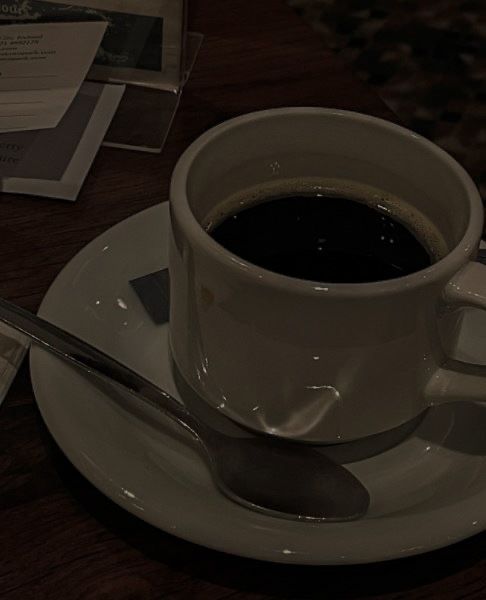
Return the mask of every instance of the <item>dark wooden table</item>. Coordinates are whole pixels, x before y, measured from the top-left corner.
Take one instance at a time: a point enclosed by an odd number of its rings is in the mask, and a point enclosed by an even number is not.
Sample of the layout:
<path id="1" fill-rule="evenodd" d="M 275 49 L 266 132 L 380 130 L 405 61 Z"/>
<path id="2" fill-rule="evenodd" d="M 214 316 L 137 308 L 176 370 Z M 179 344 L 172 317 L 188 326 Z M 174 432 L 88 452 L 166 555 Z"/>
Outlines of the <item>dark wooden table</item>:
<path id="1" fill-rule="evenodd" d="M 484 533 L 451 547 L 425 555 L 384 564 L 350 567 L 295 567 L 262 563 L 217 553 L 175 538 L 140 521 L 106 499 L 71 466 L 49 436 L 36 408 L 27 368 L 24 364 L 0 412 L 0 599 L 98 599 L 207 598 L 213 600 L 228 598 L 335 598 L 486 599 L 486 537 Z M 88 242 L 115 223 L 151 205 L 167 199 L 170 174 L 179 155 L 196 136 L 222 120 L 251 110 L 286 105 L 318 105 L 352 109 L 389 118 L 394 118 L 381 101 L 323 46 L 322 41 L 279 0 L 195 0 L 191 1 L 190 28 L 205 33 L 205 41 L 164 151 L 160 156 L 102 148 L 77 203 L 4 195 L 0 199 L 0 295 L 34 311 L 60 269 Z"/>

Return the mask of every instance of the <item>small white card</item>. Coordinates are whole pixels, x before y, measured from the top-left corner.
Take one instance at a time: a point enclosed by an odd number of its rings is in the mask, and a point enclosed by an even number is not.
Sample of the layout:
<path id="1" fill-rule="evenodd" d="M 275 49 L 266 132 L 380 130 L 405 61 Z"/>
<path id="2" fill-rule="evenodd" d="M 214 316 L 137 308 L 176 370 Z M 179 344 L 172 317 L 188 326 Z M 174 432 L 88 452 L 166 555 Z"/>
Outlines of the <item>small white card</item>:
<path id="1" fill-rule="evenodd" d="M 76 22 L 91 20 L 96 17 L 109 23 L 88 78 L 115 83 L 130 83 L 177 93 L 181 86 L 186 24 L 187 0 L 0 0 L 0 20 L 17 18 L 25 22 L 54 22 L 58 20 Z"/>
<path id="2" fill-rule="evenodd" d="M 107 26 L 106 21 L 89 21 L 76 23 L 29 23 L 0 25 L 0 132 L 52 128 L 57 126 L 76 95 L 93 61 Z"/>

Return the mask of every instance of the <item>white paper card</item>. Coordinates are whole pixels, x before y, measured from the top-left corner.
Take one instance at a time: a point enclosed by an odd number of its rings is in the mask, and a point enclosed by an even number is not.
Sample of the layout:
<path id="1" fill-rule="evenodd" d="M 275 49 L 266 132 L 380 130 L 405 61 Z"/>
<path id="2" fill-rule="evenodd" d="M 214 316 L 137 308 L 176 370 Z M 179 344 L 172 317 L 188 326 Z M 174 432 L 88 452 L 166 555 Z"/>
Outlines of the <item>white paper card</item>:
<path id="1" fill-rule="evenodd" d="M 106 21 L 94 21 L 75 23 L 32 23 L 0 25 L 0 132 L 19 130 L 41 129 L 56 127 L 72 102 L 92 63 L 107 26 Z"/>
<path id="2" fill-rule="evenodd" d="M 30 342 L 26 337 L 15 331 L 3 324 L 0 324 L 0 406 L 3 401 L 16 375 L 22 361 L 27 351 Z"/>

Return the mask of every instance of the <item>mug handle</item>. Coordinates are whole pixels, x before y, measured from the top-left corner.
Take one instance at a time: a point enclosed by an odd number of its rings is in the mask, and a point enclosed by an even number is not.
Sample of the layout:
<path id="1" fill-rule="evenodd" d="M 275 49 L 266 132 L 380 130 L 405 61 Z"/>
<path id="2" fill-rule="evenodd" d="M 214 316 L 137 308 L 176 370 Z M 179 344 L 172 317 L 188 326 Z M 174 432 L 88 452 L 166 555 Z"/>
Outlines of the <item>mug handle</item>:
<path id="1" fill-rule="evenodd" d="M 486 402 L 486 365 L 478 365 L 448 358 L 444 364 L 433 374 L 425 388 L 425 396 L 431 406 L 449 402 L 465 400 Z M 478 262 L 469 262 L 449 281 L 445 288 L 443 298 L 446 304 L 451 308 L 468 307 L 480 308 L 486 310 L 486 266 Z"/>

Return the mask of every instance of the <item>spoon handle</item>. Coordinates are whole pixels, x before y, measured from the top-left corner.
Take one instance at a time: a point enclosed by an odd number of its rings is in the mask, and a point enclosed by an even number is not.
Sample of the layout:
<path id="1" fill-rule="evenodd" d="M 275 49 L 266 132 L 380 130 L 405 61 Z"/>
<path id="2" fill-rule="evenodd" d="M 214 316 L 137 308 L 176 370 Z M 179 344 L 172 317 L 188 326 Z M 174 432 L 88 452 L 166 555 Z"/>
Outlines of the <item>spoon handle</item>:
<path id="1" fill-rule="evenodd" d="M 110 386 L 121 386 L 146 403 L 170 417 L 187 430 L 198 440 L 202 424 L 187 411 L 185 407 L 167 392 L 159 388 L 145 378 L 86 342 L 45 320 L 5 300 L 0 297 L 0 321 L 25 335 L 38 345 L 68 362 L 98 378 Z"/>

